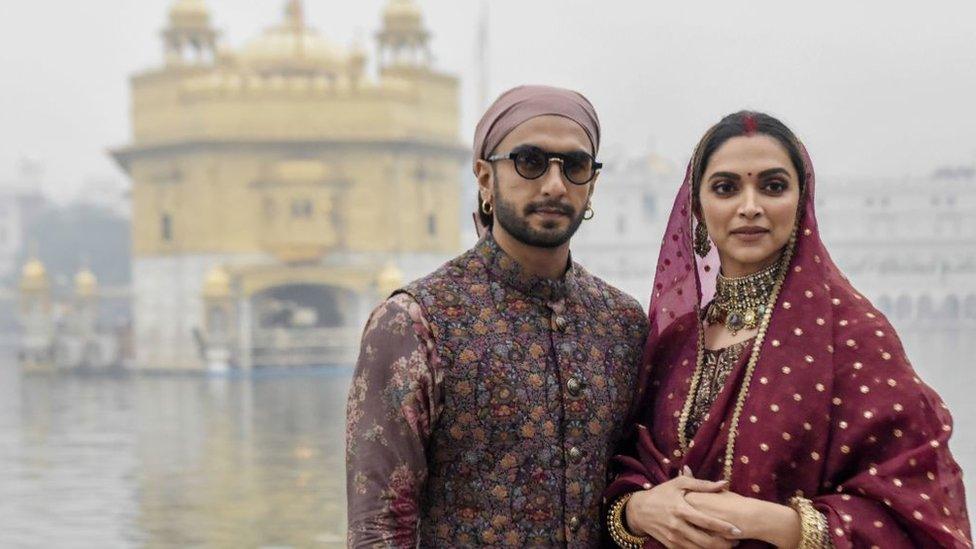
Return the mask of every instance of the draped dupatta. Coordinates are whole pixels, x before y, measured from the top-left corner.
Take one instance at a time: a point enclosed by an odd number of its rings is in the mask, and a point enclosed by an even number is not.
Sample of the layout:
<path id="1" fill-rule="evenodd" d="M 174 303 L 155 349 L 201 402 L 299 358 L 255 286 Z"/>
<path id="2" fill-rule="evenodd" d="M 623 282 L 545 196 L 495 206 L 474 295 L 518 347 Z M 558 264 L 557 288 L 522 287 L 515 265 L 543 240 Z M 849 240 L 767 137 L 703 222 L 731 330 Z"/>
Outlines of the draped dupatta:
<path id="1" fill-rule="evenodd" d="M 795 494 L 810 498 L 827 519 L 835 547 L 972 547 L 960 469 L 947 447 L 953 421 L 939 396 L 916 376 L 897 335 L 883 314 L 855 290 L 832 260 L 819 235 L 815 209 L 815 179 L 809 157 L 803 150 L 806 170 L 796 232 L 786 252 L 788 261 L 749 360 L 740 360 L 693 439 L 684 447 L 678 437 L 679 421 L 696 367 L 700 308 L 711 298 L 719 265 L 714 251 L 702 260 L 693 253 L 692 166 L 678 192 L 662 245 L 650 304 L 650 328 L 633 417 L 631 441 L 615 460 L 616 479 L 607 490 L 607 500 L 671 479 L 687 464 L 699 479 L 729 479 L 732 492 L 784 504 Z"/>

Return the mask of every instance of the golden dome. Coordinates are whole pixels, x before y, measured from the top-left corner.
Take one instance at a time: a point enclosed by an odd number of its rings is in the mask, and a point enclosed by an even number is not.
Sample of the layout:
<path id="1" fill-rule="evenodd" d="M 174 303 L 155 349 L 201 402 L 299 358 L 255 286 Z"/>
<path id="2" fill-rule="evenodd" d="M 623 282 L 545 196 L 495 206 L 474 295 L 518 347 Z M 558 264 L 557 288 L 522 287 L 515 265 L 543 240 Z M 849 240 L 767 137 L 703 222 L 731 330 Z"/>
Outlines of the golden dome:
<path id="1" fill-rule="evenodd" d="M 399 44 L 404 42 L 416 44 L 420 42 L 425 42 L 430 34 L 425 30 L 422 19 L 422 13 L 418 5 L 412 0 L 390 0 L 383 12 L 383 26 L 378 35 L 381 41 L 390 44 Z"/>
<path id="2" fill-rule="evenodd" d="M 344 69 L 346 62 L 346 54 L 342 49 L 310 29 L 286 25 L 268 29 L 262 35 L 246 44 L 241 50 L 238 56 L 242 63 L 260 72 L 297 70 L 301 71 L 338 73 Z"/>
<path id="3" fill-rule="evenodd" d="M 383 12 L 383 19 L 388 24 L 395 21 L 401 23 L 409 22 L 419 24 L 421 23 L 422 13 L 418 5 L 412 0 L 391 0 Z"/>
<path id="4" fill-rule="evenodd" d="M 204 283 L 203 294 L 204 298 L 220 298 L 231 296 L 230 280 L 230 274 L 221 266 L 216 266 L 208 273 Z"/>
<path id="5" fill-rule="evenodd" d="M 396 290 L 403 286 L 403 274 L 397 266 L 392 261 L 387 263 L 377 276 L 377 288 L 384 299 Z"/>
<path id="6" fill-rule="evenodd" d="M 97 288 L 97 277 L 87 268 L 83 268 L 74 276 L 75 292 L 77 296 L 84 297 L 91 297 L 95 295 Z"/>
<path id="7" fill-rule="evenodd" d="M 169 16 L 171 24 L 175 27 L 205 28 L 209 27 L 210 21 L 210 12 L 203 0 L 177 0 L 170 9 Z"/>
<path id="8" fill-rule="evenodd" d="M 48 288 L 48 282 L 46 270 L 43 264 L 37 258 L 32 258 L 22 267 L 21 286 L 21 290 L 43 290 Z"/>

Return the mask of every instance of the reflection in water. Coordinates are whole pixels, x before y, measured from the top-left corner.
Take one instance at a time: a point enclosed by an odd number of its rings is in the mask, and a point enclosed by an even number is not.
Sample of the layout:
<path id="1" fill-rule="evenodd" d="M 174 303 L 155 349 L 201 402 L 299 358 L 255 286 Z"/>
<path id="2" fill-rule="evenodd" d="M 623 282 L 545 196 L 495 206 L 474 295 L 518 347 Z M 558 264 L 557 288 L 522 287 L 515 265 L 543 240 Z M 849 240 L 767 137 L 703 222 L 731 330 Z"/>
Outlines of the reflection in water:
<path id="1" fill-rule="evenodd" d="M 0 363 L 0 514 L 4 518 L 0 546 L 78 546 L 122 546 L 339 547 L 344 542 L 345 504 L 343 452 L 344 404 L 350 368 L 309 376 L 246 380 L 169 377 L 94 378 L 20 377 L 9 359 Z"/>
<path id="2" fill-rule="evenodd" d="M 344 543 L 345 511 L 343 451 L 344 404 L 351 368 L 303 376 L 247 380 L 212 379 L 193 377 L 21 377 L 10 358 L 0 361 L 0 546 L 119 546 L 338 547 Z M 976 340 L 971 333 L 901 329 L 909 354 L 920 373 L 944 396 L 957 422 L 951 448 L 966 472 L 976 471 L 976 403 L 969 396 L 976 384 L 976 370 L 968 366 L 976 352 Z M 972 474 L 966 477 L 971 510 L 976 491 Z"/>

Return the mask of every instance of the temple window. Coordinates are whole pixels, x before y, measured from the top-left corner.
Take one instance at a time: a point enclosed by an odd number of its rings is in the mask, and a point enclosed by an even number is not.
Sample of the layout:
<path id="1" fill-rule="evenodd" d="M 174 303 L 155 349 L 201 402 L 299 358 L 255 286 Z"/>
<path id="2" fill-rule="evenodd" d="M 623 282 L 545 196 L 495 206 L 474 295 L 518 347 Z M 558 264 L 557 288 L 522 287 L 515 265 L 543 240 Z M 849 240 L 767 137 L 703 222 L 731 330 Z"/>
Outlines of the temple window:
<path id="1" fill-rule="evenodd" d="M 161 236 L 164 241 L 172 241 L 173 237 L 172 230 L 172 219 L 170 214 L 163 214 L 161 218 Z"/>
<path id="2" fill-rule="evenodd" d="M 313 214 L 313 202 L 309 199 L 296 199 L 292 201 L 291 212 L 293 218 L 311 218 Z"/>

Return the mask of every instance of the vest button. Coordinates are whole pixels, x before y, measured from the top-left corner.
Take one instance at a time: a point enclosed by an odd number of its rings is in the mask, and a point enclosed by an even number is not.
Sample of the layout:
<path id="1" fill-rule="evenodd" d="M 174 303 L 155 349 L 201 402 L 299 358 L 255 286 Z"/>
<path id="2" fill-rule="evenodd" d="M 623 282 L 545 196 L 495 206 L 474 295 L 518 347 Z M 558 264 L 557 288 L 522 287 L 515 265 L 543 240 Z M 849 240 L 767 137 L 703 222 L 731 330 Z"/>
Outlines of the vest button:
<path id="1" fill-rule="evenodd" d="M 584 453 L 577 447 L 574 446 L 569 449 L 568 455 L 573 462 L 578 463 L 581 459 Z"/>
<path id="2" fill-rule="evenodd" d="M 579 379 L 575 377 L 571 377 L 567 382 L 567 388 L 569 392 L 572 396 L 577 396 L 580 394 L 582 385 Z"/>
<path id="3" fill-rule="evenodd" d="M 581 523 L 580 519 L 575 515 L 570 518 L 568 525 L 571 531 L 575 533 L 579 530 Z"/>
<path id="4" fill-rule="evenodd" d="M 567 320 L 562 316 L 556 316 L 554 321 L 556 326 L 560 331 L 564 330 L 567 324 Z"/>

